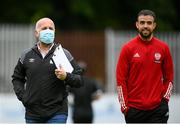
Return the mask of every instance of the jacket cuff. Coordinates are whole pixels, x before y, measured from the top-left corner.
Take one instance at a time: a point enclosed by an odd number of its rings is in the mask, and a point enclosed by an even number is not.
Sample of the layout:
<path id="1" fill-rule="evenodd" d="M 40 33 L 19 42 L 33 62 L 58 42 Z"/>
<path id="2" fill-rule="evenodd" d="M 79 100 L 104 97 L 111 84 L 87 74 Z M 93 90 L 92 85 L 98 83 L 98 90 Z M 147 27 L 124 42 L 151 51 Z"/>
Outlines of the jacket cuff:
<path id="1" fill-rule="evenodd" d="M 169 102 L 169 98 L 163 97 L 163 101 L 164 100 L 167 102 Z"/>
<path id="2" fill-rule="evenodd" d="M 122 113 L 126 115 L 127 111 L 128 113 L 129 107 L 122 108 L 121 106 L 121 109 Z"/>
<path id="3" fill-rule="evenodd" d="M 66 72 L 66 74 L 67 74 L 65 79 L 64 80 L 66 85 L 67 83 L 68 82 L 71 75 L 70 73 Z"/>

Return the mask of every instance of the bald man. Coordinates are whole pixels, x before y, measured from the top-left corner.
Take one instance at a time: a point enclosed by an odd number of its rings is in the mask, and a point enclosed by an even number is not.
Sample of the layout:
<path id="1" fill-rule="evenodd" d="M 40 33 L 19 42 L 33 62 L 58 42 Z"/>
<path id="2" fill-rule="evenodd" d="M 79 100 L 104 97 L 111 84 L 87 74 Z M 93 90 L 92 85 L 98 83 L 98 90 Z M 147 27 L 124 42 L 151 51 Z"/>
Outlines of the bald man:
<path id="1" fill-rule="evenodd" d="M 54 51 L 59 44 L 54 43 L 55 33 L 55 26 L 53 21 L 49 18 L 43 18 L 38 20 L 35 27 L 35 36 L 37 43 L 31 48 L 22 52 L 22 53 L 15 67 L 14 72 L 12 76 L 12 81 L 14 90 L 17 97 L 23 104 L 25 108 L 26 113 L 25 114 L 25 119 L 26 123 L 66 123 L 68 114 L 67 97 L 68 94 L 66 89 L 66 85 L 73 87 L 78 87 L 82 86 L 81 76 L 82 70 L 75 61 L 73 57 L 69 51 L 63 48 L 63 51 L 74 69 L 72 73 L 66 72 L 61 66 L 58 70 L 52 60 L 52 58 Z"/>

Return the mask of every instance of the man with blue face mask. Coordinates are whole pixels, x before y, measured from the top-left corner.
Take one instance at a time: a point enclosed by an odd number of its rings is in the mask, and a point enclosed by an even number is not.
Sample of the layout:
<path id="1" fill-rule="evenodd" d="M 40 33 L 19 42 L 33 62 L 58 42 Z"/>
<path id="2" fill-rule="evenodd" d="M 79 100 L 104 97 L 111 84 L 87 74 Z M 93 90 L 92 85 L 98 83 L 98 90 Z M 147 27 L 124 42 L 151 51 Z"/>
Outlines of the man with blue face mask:
<path id="1" fill-rule="evenodd" d="M 55 26 L 52 20 L 48 18 L 43 18 L 36 22 L 35 32 L 35 36 L 37 40 L 37 44 L 29 49 L 24 51 L 18 61 L 13 73 L 12 78 L 13 87 L 18 99 L 22 102 L 24 106 L 26 111 L 25 116 L 26 123 L 66 123 L 68 114 L 67 97 L 68 94 L 66 88 L 67 85 L 73 87 L 78 87 L 82 86 L 81 76 L 82 70 L 75 61 L 73 57 L 68 50 L 63 48 L 63 51 L 74 69 L 72 73 L 66 72 L 63 67 L 56 69 L 56 67 L 52 60 L 53 54 L 56 48 L 59 44 L 54 43 L 55 33 Z"/>
<path id="2" fill-rule="evenodd" d="M 49 29 L 44 30 L 40 31 L 39 37 L 39 41 L 43 42 L 41 43 L 49 44 L 53 43 L 54 39 L 54 31 Z"/>

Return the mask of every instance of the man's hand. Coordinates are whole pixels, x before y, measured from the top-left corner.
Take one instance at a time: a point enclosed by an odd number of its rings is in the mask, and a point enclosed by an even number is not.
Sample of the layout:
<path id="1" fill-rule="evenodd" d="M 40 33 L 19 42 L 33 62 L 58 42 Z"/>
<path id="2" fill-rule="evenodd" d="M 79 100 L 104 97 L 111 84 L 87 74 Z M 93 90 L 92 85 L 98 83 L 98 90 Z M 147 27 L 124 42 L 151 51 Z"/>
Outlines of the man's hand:
<path id="1" fill-rule="evenodd" d="M 63 80 L 65 80 L 67 75 L 67 74 L 63 68 L 61 67 L 63 66 L 59 66 L 59 69 L 55 69 L 55 75 L 56 75 L 58 79 Z"/>

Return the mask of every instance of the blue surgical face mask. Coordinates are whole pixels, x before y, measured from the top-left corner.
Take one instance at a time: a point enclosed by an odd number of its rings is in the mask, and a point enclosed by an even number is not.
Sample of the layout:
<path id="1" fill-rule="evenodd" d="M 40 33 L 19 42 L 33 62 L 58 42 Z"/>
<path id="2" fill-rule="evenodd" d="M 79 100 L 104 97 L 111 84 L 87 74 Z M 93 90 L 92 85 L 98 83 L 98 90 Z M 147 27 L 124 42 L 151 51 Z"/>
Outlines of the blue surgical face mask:
<path id="1" fill-rule="evenodd" d="M 45 43 L 45 44 L 49 44 L 53 43 L 54 39 L 54 31 L 49 29 L 44 30 L 40 31 L 39 37 L 39 41 Z"/>

